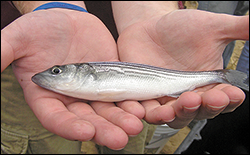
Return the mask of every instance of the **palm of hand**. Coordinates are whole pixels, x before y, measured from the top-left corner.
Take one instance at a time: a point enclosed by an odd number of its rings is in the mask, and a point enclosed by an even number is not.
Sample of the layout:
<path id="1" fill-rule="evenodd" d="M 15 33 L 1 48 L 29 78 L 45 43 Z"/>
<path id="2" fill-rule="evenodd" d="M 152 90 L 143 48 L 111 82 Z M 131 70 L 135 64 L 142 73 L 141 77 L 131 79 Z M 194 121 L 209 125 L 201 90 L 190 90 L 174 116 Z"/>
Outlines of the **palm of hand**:
<path id="1" fill-rule="evenodd" d="M 122 61 L 141 61 L 141 63 L 147 63 L 153 65 L 172 69 L 183 70 L 205 70 L 222 68 L 222 52 L 226 45 L 221 35 L 218 31 L 224 28 L 215 29 L 215 27 L 219 27 L 222 21 L 219 23 L 215 20 L 220 20 L 215 17 L 214 21 L 206 22 L 213 17 L 213 13 L 204 12 L 196 10 L 177 10 L 179 11 L 174 11 L 166 15 L 154 18 L 147 21 L 132 25 L 121 34 L 118 43 L 118 47 Z M 203 25 L 199 27 L 196 26 L 201 23 L 203 23 Z M 130 44 L 130 46 L 126 45 Z"/>
<path id="2" fill-rule="evenodd" d="M 180 70 L 213 70 L 222 68 L 222 52 L 226 45 L 231 40 L 226 40 L 222 30 L 224 30 L 224 22 L 230 18 L 226 15 L 220 15 L 215 17 L 213 13 L 204 12 L 196 10 L 178 10 L 163 16 L 153 18 L 143 22 L 136 23 L 131 25 L 122 32 L 118 40 L 118 49 L 121 62 L 122 61 L 135 62 L 173 69 Z M 214 90 L 209 90 L 201 96 L 201 93 L 189 93 L 188 96 L 185 92 L 178 100 L 172 98 L 166 97 L 155 100 L 141 102 L 146 110 L 146 114 L 145 118 L 148 122 L 157 123 L 172 122 L 168 125 L 178 128 L 183 127 L 189 123 L 194 118 L 204 119 L 213 117 L 223 111 L 233 97 L 228 94 L 229 90 L 239 95 L 235 98 L 241 100 L 231 107 L 235 108 L 241 103 L 244 96 L 241 90 L 231 86 L 223 84 L 219 84 L 215 88 L 226 89 L 222 91 Z M 208 100 L 210 94 L 218 92 L 214 96 L 210 96 L 211 100 Z M 218 94 L 222 95 L 220 100 Z M 213 109 L 210 107 L 221 107 Z M 207 87 L 206 90 L 212 87 Z M 184 110 L 186 107 L 186 113 Z M 164 104 L 164 106 L 159 105 Z"/>
<path id="3" fill-rule="evenodd" d="M 49 12 L 36 12 L 23 16 L 12 24 L 13 28 L 16 28 L 17 39 L 16 44 L 12 45 L 15 52 L 15 59 L 20 58 L 12 63 L 14 72 L 21 85 L 24 90 L 24 93 L 33 93 L 33 87 L 36 91 L 37 86 L 31 82 L 31 77 L 36 73 L 44 70 L 54 65 L 58 65 L 70 63 L 93 61 L 111 61 L 117 60 L 117 54 L 114 42 L 108 32 L 103 31 L 103 26 L 99 20 L 88 14 L 86 15 L 82 15 L 77 12 L 72 12 L 66 15 L 62 12 L 56 11 Z M 95 26 L 87 24 L 86 19 L 82 22 L 84 18 L 89 18 Z M 102 50 L 104 45 L 108 48 L 104 49 L 109 52 L 104 55 Z M 93 28 L 97 32 L 90 35 L 89 32 L 93 32 Z M 99 34 L 103 35 L 103 38 L 99 39 Z"/>
<path id="4" fill-rule="evenodd" d="M 19 79 L 23 79 L 23 81 L 30 81 L 30 77 L 36 73 L 46 69 L 56 64 L 60 65 L 61 64 L 81 62 L 92 61 L 113 61 L 118 59 L 114 41 L 108 31 L 103 31 L 104 27 L 99 20 L 90 14 L 84 15 L 72 11 L 71 14 L 65 14 L 62 12 L 54 11 L 56 12 L 35 12 L 35 15 L 31 14 L 27 14 L 19 19 L 13 24 L 13 28 L 17 28 L 16 43 L 12 45 L 15 52 L 15 57 L 19 59 L 13 63 L 14 69 Z M 95 33 L 89 33 L 94 31 L 97 31 Z M 87 21 L 91 21 L 89 25 Z M 103 53 L 108 51 L 108 53 L 104 54 Z M 99 37 L 101 34 L 103 37 Z"/>
<path id="5" fill-rule="evenodd" d="M 93 61 L 118 61 L 118 56 L 115 42 L 111 35 L 102 22 L 92 15 L 84 13 L 68 10 L 54 10 L 50 10 L 33 12 L 25 15 L 18 19 L 6 28 L 4 31 L 13 33 L 4 39 L 10 42 L 13 50 L 15 60 L 12 64 L 14 72 L 21 86 L 22 86 L 26 101 L 45 128 L 65 138 L 75 140 L 79 140 L 83 141 L 92 139 L 101 145 L 105 145 L 113 149 L 124 147 L 128 140 L 127 134 L 134 134 L 142 129 L 140 120 L 134 116 L 130 115 L 128 119 L 130 118 L 137 121 L 137 125 L 141 126 L 138 130 L 125 131 L 116 124 L 113 124 L 101 116 L 97 114 L 92 105 L 97 108 L 105 103 L 96 103 L 86 104 L 78 100 L 51 92 L 41 88 L 36 85 L 31 81 L 31 77 L 36 73 L 42 71 L 55 65 Z M 109 107 L 115 107 L 113 103 L 108 103 Z M 115 108 L 117 113 L 121 114 L 121 110 Z M 127 130 L 130 126 L 127 123 Z M 124 121 L 118 121 L 121 123 Z"/>

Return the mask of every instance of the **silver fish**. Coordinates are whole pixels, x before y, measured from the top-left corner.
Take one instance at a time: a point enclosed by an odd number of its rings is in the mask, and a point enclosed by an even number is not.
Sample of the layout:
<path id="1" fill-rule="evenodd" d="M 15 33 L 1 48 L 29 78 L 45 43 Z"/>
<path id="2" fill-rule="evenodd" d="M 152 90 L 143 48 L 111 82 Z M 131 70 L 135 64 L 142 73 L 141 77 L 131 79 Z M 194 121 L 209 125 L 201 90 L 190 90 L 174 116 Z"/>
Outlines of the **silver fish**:
<path id="1" fill-rule="evenodd" d="M 173 70 L 141 64 L 120 62 L 91 62 L 87 63 L 67 64 L 68 65 L 55 66 L 45 71 L 38 73 L 31 78 L 33 82 L 42 87 L 58 93 L 73 97 L 89 100 L 113 102 L 128 100 L 138 100 L 136 101 L 151 99 L 166 96 L 177 97 L 184 92 L 189 91 L 202 86 L 214 83 L 229 83 L 244 89 L 249 90 L 249 86 L 243 82 L 247 77 L 245 73 L 234 70 L 195 71 L 181 71 Z"/>

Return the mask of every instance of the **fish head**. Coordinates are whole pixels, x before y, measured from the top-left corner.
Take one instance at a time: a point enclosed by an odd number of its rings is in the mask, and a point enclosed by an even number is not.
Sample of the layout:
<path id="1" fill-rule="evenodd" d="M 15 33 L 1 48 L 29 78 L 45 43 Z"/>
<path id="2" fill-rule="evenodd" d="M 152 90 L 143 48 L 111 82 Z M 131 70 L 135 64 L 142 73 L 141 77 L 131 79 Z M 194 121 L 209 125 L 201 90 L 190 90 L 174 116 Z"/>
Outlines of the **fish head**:
<path id="1" fill-rule="evenodd" d="M 33 82 L 42 87 L 56 92 L 67 91 L 72 91 L 72 89 L 77 89 L 79 86 L 81 81 L 79 81 L 79 78 L 84 76 L 85 75 L 89 74 L 89 70 L 86 66 L 81 66 L 74 64 L 70 64 L 66 65 L 60 65 L 62 66 L 57 65 L 50 68 L 42 72 L 36 74 L 31 78 Z"/>

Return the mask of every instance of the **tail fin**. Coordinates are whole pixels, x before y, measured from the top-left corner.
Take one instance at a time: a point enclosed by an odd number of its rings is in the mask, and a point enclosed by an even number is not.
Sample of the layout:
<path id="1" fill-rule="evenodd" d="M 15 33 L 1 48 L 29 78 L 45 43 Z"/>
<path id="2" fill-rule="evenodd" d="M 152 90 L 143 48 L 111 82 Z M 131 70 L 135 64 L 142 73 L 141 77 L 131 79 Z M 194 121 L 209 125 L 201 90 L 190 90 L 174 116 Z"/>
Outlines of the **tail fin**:
<path id="1" fill-rule="evenodd" d="M 227 81 L 231 84 L 247 91 L 249 91 L 249 78 L 246 73 L 235 70 L 226 70 L 225 75 Z"/>

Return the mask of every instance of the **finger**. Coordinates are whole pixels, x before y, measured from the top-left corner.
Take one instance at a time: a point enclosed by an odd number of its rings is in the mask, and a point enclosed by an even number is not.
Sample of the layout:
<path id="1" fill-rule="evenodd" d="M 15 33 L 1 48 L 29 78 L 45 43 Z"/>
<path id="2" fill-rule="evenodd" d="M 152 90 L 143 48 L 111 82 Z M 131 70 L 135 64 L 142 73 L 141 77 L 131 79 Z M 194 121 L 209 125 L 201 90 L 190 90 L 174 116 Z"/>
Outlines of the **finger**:
<path id="1" fill-rule="evenodd" d="M 201 95 L 202 100 L 202 104 L 200 108 L 199 112 L 196 117 L 198 119 L 206 119 L 213 118 L 222 112 L 226 107 L 229 103 L 229 99 L 227 95 L 227 94 L 220 90 L 215 88 L 214 88 L 207 91 L 202 94 Z"/>
<path id="2" fill-rule="evenodd" d="M 97 114 L 103 117 L 109 121 L 123 129 L 129 136 L 134 136 L 138 134 L 142 131 L 143 127 L 143 125 L 140 119 L 139 119 L 134 115 L 126 112 L 120 108 L 115 106 L 114 104 L 110 103 L 93 102 L 91 105 L 93 107 Z"/>
<path id="3" fill-rule="evenodd" d="M 92 102 L 91 105 L 97 114 L 103 117 L 114 124 L 118 126 L 126 132 L 127 134 L 132 136 L 135 135 L 139 134 L 142 130 L 143 129 L 143 125 L 141 121 L 135 116 L 131 114 L 126 112 L 120 108 L 116 106 L 115 105 L 115 104 L 107 102 Z"/>
<path id="4" fill-rule="evenodd" d="M 177 101 L 172 104 L 173 109 L 174 108 L 176 116 L 175 116 L 176 118 L 171 122 L 167 123 L 170 127 L 175 128 L 182 128 L 189 124 L 195 117 L 197 114 L 201 105 L 201 96 L 194 92 L 186 92 L 181 95 L 180 96 Z"/>
<path id="5" fill-rule="evenodd" d="M 74 140 L 87 141 L 93 138 L 95 134 L 95 129 L 93 125 L 89 122 L 81 119 L 73 113 L 68 111 L 68 110 L 61 101 L 58 100 L 54 98 L 40 98 L 30 104 L 29 104 L 34 113 L 45 128 L 54 133 L 62 137 L 70 140 Z"/>
<path id="6" fill-rule="evenodd" d="M 148 100 L 146 101 L 142 101 L 141 103 L 145 109 L 145 115 L 144 119 L 149 123 L 158 124 L 162 124 L 164 123 L 173 121 L 174 118 L 175 120 L 175 112 L 172 106 L 165 104 L 166 105 L 162 105 L 156 100 Z"/>
<path id="7" fill-rule="evenodd" d="M 125 111 L 136 116 L 140 119 L 142 119 L 143 118 L 145 114 L 145 110 L 144 108 L 139 102 L 135 101 L 124 101 L 116 103 L 116 105 Z"/>
<path id="8" fill-rule="evenodd" d="M 128 137 L 126 133 L 119 127 L 102 117 L 97 114 L 90 105 L 87 105 L 83 103 L 79 102 L 73 104 L 70 104 L 68 107 L 70 111 L 74 113 L 81 118 L 81 119 L 86 120 L 92 124 L 95 128 L 95 135 L 93 141 L 100 145 L 106 146 L 110 148 L 115 150 L 123 148 L 127 144 L 128 140 Z M 96 104 L 98 104 L 102 105 L 102 103 L 96 102 Z M 113 103 L 108 103 L 111 104 Z"/>
<path id="9" fill-rule="evenodd" d="M 226 37 L 230 39 L 237 40 L 248 40 L 249 38 L 249 15 L 245 16 L 241 16 L 243 17 L 235 16 L 230 16 L 230 18 L 225 18 L 224 23 L 225 26 L 223 30 L 224 31 L 223 35 L 224 34 L 228 35 Z M 226 22 L 231 23 L 225 25 Z"/>
<path id="10" fill-rule="evenodd" d="M 233 86 L 227 86 L 221 89 L 226 95 L 227 95 L 229 99 L 229 103 L 223 111 L 222 113 L 232 112 L 233 111 L 239 106 L 242 104 L 245 98 L 245 95 L 243 91 L 237 87 Z"/>

